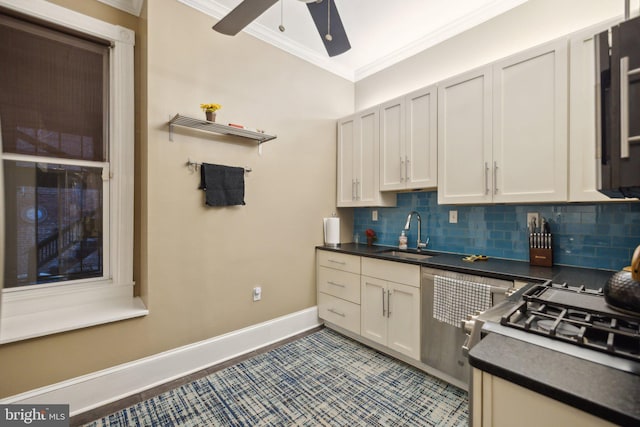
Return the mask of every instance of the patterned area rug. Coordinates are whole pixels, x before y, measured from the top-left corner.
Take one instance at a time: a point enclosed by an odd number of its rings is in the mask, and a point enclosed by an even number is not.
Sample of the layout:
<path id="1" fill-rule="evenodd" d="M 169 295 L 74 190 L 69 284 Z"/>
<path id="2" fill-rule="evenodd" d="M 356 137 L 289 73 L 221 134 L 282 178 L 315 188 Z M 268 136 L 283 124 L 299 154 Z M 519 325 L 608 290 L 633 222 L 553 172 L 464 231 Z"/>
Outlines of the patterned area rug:
<path id="1" fill-rule="evenodd" d="M 466 426 L 468 417 L 467 392 L 325 328 L 307 336 L 115 413 L 86 425 L 91 426 L 351 426 Z"/>

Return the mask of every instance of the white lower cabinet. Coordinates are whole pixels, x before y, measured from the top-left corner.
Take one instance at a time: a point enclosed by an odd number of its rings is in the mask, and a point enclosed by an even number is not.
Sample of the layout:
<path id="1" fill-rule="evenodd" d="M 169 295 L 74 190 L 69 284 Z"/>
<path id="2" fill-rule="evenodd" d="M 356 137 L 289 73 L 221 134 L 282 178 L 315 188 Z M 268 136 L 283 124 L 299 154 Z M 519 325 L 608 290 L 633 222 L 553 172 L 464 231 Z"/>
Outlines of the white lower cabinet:
<path id="1" fill-rule="evenodd" d="M 361 293 L 361 335 L 366 338 L 396 351 L 417 360 L 420 358 L 420 266 L 363 257 L 362 262 Z"/>
<path id="2" fill-rule="evenodd" d="M 360 305 L 352 303 L 331 295 L 323 293 L 319 293 L 318 298 L 318 314 L 321 319 L 334 324 L 349 331 L 360 334 Z"/>
<path id="3" fill-rule="evenodd" d="M 500 378 L 474 368 L 473 373 L 473 402 L 472 427 L 509 427 L 516 426 L 523 427 L 556 426 L 605 427 L 614 425 L 614 424 L 573 407 Z M 535 408 L 535 416 L 526 416 L 531 413 L 532 408 Z"/>
<path id="4" fill-rule="evenodd" d="M 320 250 L 316 254 L 317 266 L 318 312 L 321 319 L 334 324 L 349 331 L 360 334 L 360 257 L 352 255 Z"/>
<path id="5" fill-rule="evenodd" d="M 420 266 L 345 254 L 337 252 L 318 250 L 317 257 L 318 316 L 330 324 L 337 326 L 416 360 L 420 360 Z"/>
<path id="6" fill-rule="evenodd" d="M 417 360 L 420 358 L 419 336 L 420 290 L 414 287 L 365 276 L 361 277 L 361 336 L 383 345 Z"/>

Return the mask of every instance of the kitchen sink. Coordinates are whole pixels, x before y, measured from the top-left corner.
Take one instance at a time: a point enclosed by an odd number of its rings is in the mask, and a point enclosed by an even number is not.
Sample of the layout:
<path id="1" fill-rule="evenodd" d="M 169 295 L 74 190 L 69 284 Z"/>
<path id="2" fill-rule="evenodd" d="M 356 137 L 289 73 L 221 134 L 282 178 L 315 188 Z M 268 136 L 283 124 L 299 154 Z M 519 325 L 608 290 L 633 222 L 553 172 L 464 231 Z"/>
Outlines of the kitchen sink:
<path id="1" fill-rule="evenodd" d="M 399 258 L 403 259 L 407 259 L 419 261 L 424 261 L 436 255 L 424 252 L 410 251 L 399 250 L 393 249 L 389 249 L 378 252 L 381 255 Z"/>

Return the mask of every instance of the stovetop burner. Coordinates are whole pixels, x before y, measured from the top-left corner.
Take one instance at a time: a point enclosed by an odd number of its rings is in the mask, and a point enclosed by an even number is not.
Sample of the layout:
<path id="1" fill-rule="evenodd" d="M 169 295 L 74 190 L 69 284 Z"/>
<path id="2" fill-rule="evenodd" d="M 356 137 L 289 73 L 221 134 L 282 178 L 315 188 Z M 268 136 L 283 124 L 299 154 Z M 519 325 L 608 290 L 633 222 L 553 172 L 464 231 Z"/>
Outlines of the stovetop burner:
<path id="1" fill-rule="evenodd" d="M 565 284 L 560 285 L 549 283 L 535 285 L 522 294 L 522 299 L 508 312 L 501 317 L 500 324 L 544 336 L 640 362 L 640 318 L 616 311 L 606 305 L 602 290 L 592 290 L 581 287 L 572 287 Z"/>

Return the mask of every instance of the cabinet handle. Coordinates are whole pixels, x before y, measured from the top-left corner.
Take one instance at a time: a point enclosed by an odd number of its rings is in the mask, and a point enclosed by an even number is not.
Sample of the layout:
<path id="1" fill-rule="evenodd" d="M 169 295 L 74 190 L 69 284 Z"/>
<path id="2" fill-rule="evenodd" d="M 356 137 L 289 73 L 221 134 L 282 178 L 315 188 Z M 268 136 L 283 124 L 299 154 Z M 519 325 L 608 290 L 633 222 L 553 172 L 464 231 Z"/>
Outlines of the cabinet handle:
<path id="1" fill-rule="evenodd" d="M 494 172 L 493 176 L 494 184 L 494 194 L 496 194 L 498 193 L 497 180 L 497 171 L 498 169 L 497 162 L 494 161 Z"/>
<path id="2" fill-rule="evenodd" d="M 339 312 L 332 308 L 331 308 L 329 309 L 328 310 L 328 311 L 342 317 L 346 317 L 347 316 L 343 313 Z"/>
<path id="3" fill-rule="evenodd" d="M 404 166 L 404 161 L 401 155 L 400 160 L 400 181 L 403 182 L 404 180 L 403 172 Z"/>
<path id="4" fill-rule="evenodd" d="M 356 193 L 356 180 L 354 179 L 352 179 L 352 200 L 355 201 L 357 196 Z"/>
<path id="5" fill-rule="evenodd" d="M 356 178 L 355 182 L 356 184 L 355 189 L 356 187 L 355 196 L 356 200 L 360 200 L 360 193 L 359 195 L 360 189 L 360 181 Z"/>
<path id="6" fill-rule="evenodd" d="M 340 261 L 332 259 L 328 259 L 328 262 L 344 265 L 346 265 L 346 262 L 342 261 Z"/>
<path id="7" fill-rule="evenodd" d="M 387 317 L 390 317 L 391 313 L 390 308 L 390 300 L 391 292 L 389 289 L 387 292 Z"/>
<path id="8" fill-rule="evenodd" d="M 620 144 L 620 158 L 629 158 L 630 143 L 640 141 L 640 135 L 629 137 L 629 76 L 637 74 L 640 74 L 640 68 L 629 70 L 629 57 L 624 57 L 620 59 L 620 110 L 620 131 L 621 135 Z"/>
<path id="9" fill-rule="evenodd" d="M 488 162 L 485 162 L 485 169 L 484 173 L 485 177 L 485 194 L 488 195 L 489 193 L 489 188 L 488 179 L 489 169 Z"/>
<path id="10" fill-rule="evenodd" d="M 410 160 L 407 156 L 405 159 L 405 179 L 407 182 L 410 181 Z"/>
<path id="11" fill-rule="evenodd" d="M 382 289 L 382 314 L 384 318 L 386 315 L 385 298 L 385 289 Z"/>
<path id="12" fill-rule="evenodd" d="M 345 285 L 338 283 L 333 282 L 331 281 L 326 282 L 330 285 L 336 286 L 341 288 L 345 288 Z"/>

